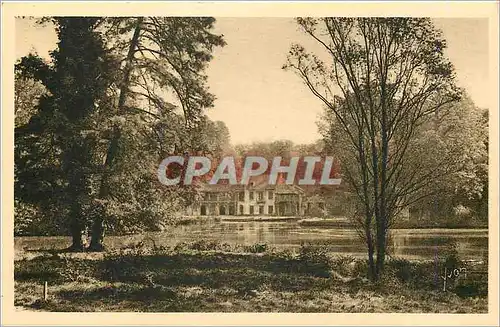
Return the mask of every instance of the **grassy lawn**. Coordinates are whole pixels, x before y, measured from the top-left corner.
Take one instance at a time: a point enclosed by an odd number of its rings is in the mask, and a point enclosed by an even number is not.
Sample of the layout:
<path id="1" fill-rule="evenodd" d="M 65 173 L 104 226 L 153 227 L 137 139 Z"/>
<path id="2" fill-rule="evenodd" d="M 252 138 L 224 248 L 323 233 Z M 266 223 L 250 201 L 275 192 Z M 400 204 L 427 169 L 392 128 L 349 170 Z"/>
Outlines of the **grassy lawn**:
<path id="1" fill-rule="evenodd" d="M 139 247 L 105 253 L 86 253 L 80 254 L 58 253 L 37 253 L 15 261 L 15 305 L 35 310 L 56 311 L 104 311 L 203 312 L 427 312 L 472 313 L 487 312 L 487 277 L 469 278 L 463 282 L 449 283 L 449 291 L 443 292 L 441 283 L 436 285 L 434 262 L 410 262 L 403 260 L 388 261 L 385 280 L 375 285 L 366 280 L 366 262 L 348 257 L 328 257 L 319 249 L 305 247 L 297 254 L 269 249 L 265 245 L 243 246 L 232 246 L 201 241 L 188 244 L 184 243 L 172 248 L 149 248 Z M 49 284 L 49 296 L 47 301 L 41 300 L 44 280 Z M 485 267 L 471 267 L 468 271 L 481 269 Z"/>

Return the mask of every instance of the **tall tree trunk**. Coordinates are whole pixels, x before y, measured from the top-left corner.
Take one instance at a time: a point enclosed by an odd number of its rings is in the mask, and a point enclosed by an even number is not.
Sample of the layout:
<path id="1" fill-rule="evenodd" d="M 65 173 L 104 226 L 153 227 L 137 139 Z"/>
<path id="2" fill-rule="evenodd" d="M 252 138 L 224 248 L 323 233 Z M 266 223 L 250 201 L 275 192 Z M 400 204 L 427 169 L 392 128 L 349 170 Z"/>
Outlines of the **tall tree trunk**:
<path id="1" fill-rule="evenodd" d="M 72 244 L 69 248 L 68 250 L 74 252 L 83 252 L 85 249 L 85 245 L 83 239 L 84 235 L 84 231 L 81 225 L 73 221 L 71 225 L 71 230 Z"/>
<path id="2" fill-rule="evenodd" d="M 387 177 L 389 145 L 387 107 L 386 81 L 387 79 L 387 64 L 384 64 L 383 76 L 381 86 L 381 106 L 382 110 L 381 129 L 381 143 L 382 149 L 381 162 L 379 167 L 380 169 L 380 186 L 379 203 L 380 207 L 379 211 L 378 224 L 379 229 L 377 237 L 377 275 L 380 277 L 383 271 L 385 262 L 386 248 L 389 217 L 388 212 L 389 212 L 387 196 L 388 182 Z"/>
<path id="3" fill-rule="evenodd" d="M 92 224 L 91 235 L 91 242 L 88 250 L 91 251 L 99 252 L 104 250 L 104 245 L 103 240 L 104 242 L 105 231 L 104 220 L 102 216 L 97 216 L 94 220 Z"/>
<path id="4" fill-rule="evenodd" d="M 67 199 L 70 204 L 69 209 L 70 231 L 72 239 L 72 244 L 68 250 L 74 252 L 83 252 L 86 245 L 84 241 L 86 237 L 84 214 L 82 206 L 82 199 L 86 192 L 86 178 L 81 168 L 85 160 L 86 148 L 77 144 L 76 140 L 71 138 L 70 136 L 67 136 L 69 146 L 64 151 L 63 164 L 64 170 L 68 177 L 68 183 L 66 191 L 68 196 Z M 70 126 L 71 129 L 76 130 L 76 126 Z"/>
<path id="5" fill-rule="evenodd" d="M 84 225 L 81 218 L 81 209 L 78 204 L 73 204 L 73 205 L 70 211 L 71 222 L 70 225 L 70 231 L 72 239 L 72 245 L 68 249 L 69 251 L 76 252 L 83 252 L 85 249 L 84 237 L 85 237 Z"/>
<path id="6" fill-rule="evenodd" d="M 374 281 L 378 279 L 378 276 L 376 267 L 374 259 L 374 253 L 373 238 L 371 230 L 370 225 L 367 225 L 365 232 L 366 233 L 366 237 L 368 253 L 368 276 L 371 281 Z"/>
<path id="7" fill-rule="evenodd" d="M 130 75 L 132 70 L 134 55 L 139 42 L 139 38 L 143 19 L 143 17 L 137 18 L 133 36 L 131 40 L 124 70 L 124 77 L 120 87 L 120 92 L 117 110 L 120 114 L 124 109 L 125 102 L 129 88 L 130 82 Z M 115 126 L 113 132 L 112 138 L 109 145 L 104 166 L 104 172 L 100 187 L 99 198 L 102 199 L 106 199 L 109 195 L 110 191 L 109 186 L 109 177 L 115 156 L 118 150 L 118 145 L 120 137 L 120 132 L 119 128 Z M 91 231 L 91 242 L 89 248 L 90 251 L 102 251 L 104 247 L 103 243 L 105 231 L 105 225 L 104 218 L 101 213 L 94 219 Z"/>
<path id="8" fill-rule="evenodd" d="M 384 267 L 385 262 L 386 248 L 386 229 L 381 226 L 377 236 L 377 257 L 376 266 L 377 276 L 379 277 L 382 275 Z"/>

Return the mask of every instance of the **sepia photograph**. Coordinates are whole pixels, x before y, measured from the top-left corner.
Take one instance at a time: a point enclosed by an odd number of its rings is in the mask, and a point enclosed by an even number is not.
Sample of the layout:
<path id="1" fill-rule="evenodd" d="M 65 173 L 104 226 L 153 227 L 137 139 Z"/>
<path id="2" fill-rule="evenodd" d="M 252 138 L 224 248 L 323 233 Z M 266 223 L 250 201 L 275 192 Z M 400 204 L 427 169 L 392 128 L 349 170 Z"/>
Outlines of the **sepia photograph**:
<path id="1" fill-rule="evenodd" d="M 498 293 L 497 276 L 489 274 L 490 250 L 498 257 L 498 247 L 490 248 L 491 217 L 498 218 L 491 202 L 490 121 L 499 108 L 492 106 L 491 82 L 499 72 L 491 67 L 491 21 L 486 17 L 449 17 L 394 15 L 309 15 L 248 17 L 220 15 L 110 15 L 97 13 L 93 15 L 16 15 L 14 22 L 13 97 L 12 117 L 13 223 L 13 303 L 16 313 L 70 312 L 239 313 L 358 313 L 489 314 L 491 292 Z"/>

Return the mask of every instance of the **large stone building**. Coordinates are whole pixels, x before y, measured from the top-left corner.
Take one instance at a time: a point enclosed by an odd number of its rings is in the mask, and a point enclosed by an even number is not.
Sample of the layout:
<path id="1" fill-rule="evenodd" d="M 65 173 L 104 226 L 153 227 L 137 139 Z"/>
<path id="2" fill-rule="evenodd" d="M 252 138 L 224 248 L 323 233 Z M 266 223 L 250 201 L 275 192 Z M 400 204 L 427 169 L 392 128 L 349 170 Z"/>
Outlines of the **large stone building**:
<path id="1" fill-rule="evenodd" d="M 295 185 L 289 185 L 282 183 L 271 185 L 267 183 L 267 178 L 253 179 L 248 185 L 211 185 L 205 184 L 200 186 L 202 196 L 201 200 L 192 206 L 189 211 L 190 215 L 208 216 L 231 215 L 231 216 L 244 215 L 277 216 L 299 216 L 306 215 L 314 210 L 325 210 L 325 202 L 321 197 L 315 196 L 308 196 L 302 187 Z"/>

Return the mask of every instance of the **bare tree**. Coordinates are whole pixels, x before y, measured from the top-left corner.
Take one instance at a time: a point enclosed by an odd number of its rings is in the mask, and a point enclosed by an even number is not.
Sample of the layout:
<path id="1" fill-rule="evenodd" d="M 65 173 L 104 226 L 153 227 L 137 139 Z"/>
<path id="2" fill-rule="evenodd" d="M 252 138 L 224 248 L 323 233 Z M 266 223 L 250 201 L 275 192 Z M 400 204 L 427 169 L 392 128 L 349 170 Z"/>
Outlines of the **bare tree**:
<path id="1" fill-rule="evenodd" d="M 369 277 L 373 280 L 378 280 L 382 274 L 385 261 L 388 233 L 394 220 L 403 209 L 423 195 L 421 191 L 437 176 L 449 173 L 453 168 L 446 164 L 450 162 L 448 155 L 432 163 L 432 167 L 417 155 L 422 147 L 415 136 L 422 124 L 441 109 L 459 98 L 461 92 L 455 87 L 453 66 L 443 54 L 446 44 L 439 31 L 435 29 L 429 18 L 298 18 L 297 22 L 301 29 L 315 41 L 325 52 L 309 53 L 301 45 L 293 44 L 284 68 L 296 72 L 316 97 L 322 101 L 331 116 L 330 140 L 337 145 L 342 167 L 343 176 L 359 199 L 358 226 L 367 244 L 369 267 Z"/>

